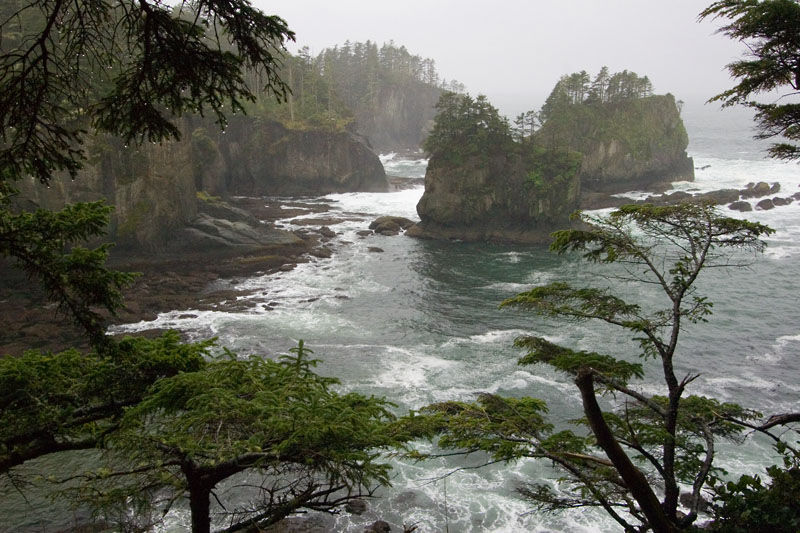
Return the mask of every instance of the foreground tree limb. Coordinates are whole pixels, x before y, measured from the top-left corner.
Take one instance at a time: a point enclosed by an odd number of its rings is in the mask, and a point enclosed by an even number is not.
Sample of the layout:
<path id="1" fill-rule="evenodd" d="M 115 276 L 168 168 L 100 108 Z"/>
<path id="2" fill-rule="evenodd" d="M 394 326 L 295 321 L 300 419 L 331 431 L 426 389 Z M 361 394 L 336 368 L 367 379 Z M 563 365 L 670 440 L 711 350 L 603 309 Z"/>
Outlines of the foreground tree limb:
<path id="1" fill-rule="evenodd" d="M 648 481 L 639 469 L 635 467 L 604 420 L 602 411 L 597 402 L 594 387 L 592 369 L 581 369 L 576 377 L 575 382 L 580 392 L 586 417 L 599 446 L 606 454 L 640 506 L 642 512 L 647 518 L 649 526 L 657 533 L 671 533 L 677 530 L 667 517 L 658 498 L 652 490 Z"/>

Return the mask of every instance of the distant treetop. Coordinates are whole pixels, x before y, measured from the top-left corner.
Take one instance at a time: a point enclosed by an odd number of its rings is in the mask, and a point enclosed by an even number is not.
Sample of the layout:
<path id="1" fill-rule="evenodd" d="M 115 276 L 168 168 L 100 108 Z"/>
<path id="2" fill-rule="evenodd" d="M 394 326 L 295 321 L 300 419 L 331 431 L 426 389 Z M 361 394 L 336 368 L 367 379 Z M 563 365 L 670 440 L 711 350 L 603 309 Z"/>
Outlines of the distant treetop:
<path id="1" fill-rule="evenodd" d="M 363 43 L 346 41 L 343 45 L 325 49 L 314 57 L 308 47 L 303 47 L 285 61 L 280 71 L 281 78 L 287 81 L 291 89 L 288 99 L 288 106 L 269 98 L 259 99 L 255 108 L 247 110 L 257 113 L 261 112 L 273 118 L 299 126 L 343 127 L 351 123 L 355 110 L 378 105 L 378 95 L 382 89 L 390 86 L 406 88 L 428 86 L 445 91 L 464 93 L 464 85 L 454 80 L 448 81 L 440 76 L 436 69 L 434 60 L 412 54 L 403 46 L 398 46 L 392 41 L 380 45 L 369 40 Z"/>
<path id="2" fill-rule="evenodd" d="M 542 108 L 540 117 L 544 121 L 549 117 L 553 110 L 563 105 L 578 104 L 603 104 L 650 96 L 654 93 L 652 84 L 647 76 L 641 77 L 634 72 L 625 70 L 621 72 L 610 74 L 608 68 L 604 65 L 592 81 L 586 70 L 562 76 L 556 84 Z"/>

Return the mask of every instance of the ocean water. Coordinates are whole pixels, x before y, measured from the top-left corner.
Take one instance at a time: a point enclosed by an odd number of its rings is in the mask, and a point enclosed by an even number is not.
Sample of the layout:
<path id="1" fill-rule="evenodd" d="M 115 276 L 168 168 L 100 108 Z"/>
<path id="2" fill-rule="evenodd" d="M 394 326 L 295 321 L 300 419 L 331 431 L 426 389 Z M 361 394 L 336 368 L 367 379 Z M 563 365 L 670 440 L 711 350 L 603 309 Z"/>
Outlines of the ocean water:
<path id="1" fill-rule="evenodd" d="M 574 347 L 635 357 L 636 347 L 624 333 L 590 323 L 564 323 L 497 308 L 502 300 L 535 285 L 561 279 L 575 283 L 597 282 L 597 272 L 576 258 L 551 255 L 546 247 L 422 241 L 400 236 L 357 236 L 378 215 L 399 215 L 417 220 L 415 209 L 422 187 L 397 192 L 336 194 L 323 197 L 336 213 L 353 214 L 356 219 L 330 227 L 337 232 L 333 257 L 302 264 L 292 271 L 240 281 L 239 286 L 255 291 L 243 298 L 249 306 L 242 312 L 217 312 L 180 309 L 161 314 L 156 321 L 119 327 L 123 332 L 170 326 L 198 339 L 218 335 L 220 343 L 240 352 L 272 356 L 286 351 L 302 338 L 323 362 L 318 371 L 341 379 L 343 389 L 383 396 L 398 404 L 398 414 L 447 399 L 471 400 L 478 391 L 547 399 L 553 420 L 560 424 L 580 414 L 580 401 L 573 383 L 550 368 L 516 365 L 520 352 L 511 345 L 515 337 L 524 333 L 537 334 Z M 769 249 L 746 269 L 706 271 L 698 286 L 715 304 L 710 323 L 684 329 L 678 361 L 679 371 L 702 373 L 689 392 L 712 395 L 770 413 L 796 410 L 800 394 L 800 322 L 794 290 L 800 271 L 800 201 L 788 206 L 743 214 L 778 230 L 768 239 Z M 460 471 L 444 479 L 436 478 L 461 467 L 480 464 L 480 457 L 413 463 L 395 459 L 393 487 L 382 491 L 361 517 L 343 513 L 331 523 L 334 530 L 356 532 L 380 518 L 402 532 L 402 524 L 416 524 L 419 532 L 617 531 L 619 526 L 598 510 L 581 510 L 548 515 L 529 513 L 529 506 L 517 497 L 515 489 L 527 481 L 555 483 L 556 474 L 544 463 L 533 461 Z M 696 182 L 674 183 L 674 190 L 701 191 L 743 186 L 750 181 L 780 182 L 783 197 L 800 190 L 800 166 L 764 159 L 762 143 L 754 142 L 748 112 L 687 107 L 683 111 L 696 168 Z M 754 436 L 741 446 L 720 444 L 718 460 L 732 475 L 759 471 L 774 459 L 769 443 Z M 412 178 L 424 177 L 426 159 L 382 155 L 388 175 Z M 189 515 L 180 509 L 169 516 L 161 531 L 185 531 Z M 641 287 L 626 286 L 617 289 L 634 298 L 654 297 Z M 656 372 L 640 386 L 649 393 L 659 391 Z M 383 253 L 370 252 L 367 247 L 380 247 Z M 237 498 L 233 487 L 225 497 Z"/>

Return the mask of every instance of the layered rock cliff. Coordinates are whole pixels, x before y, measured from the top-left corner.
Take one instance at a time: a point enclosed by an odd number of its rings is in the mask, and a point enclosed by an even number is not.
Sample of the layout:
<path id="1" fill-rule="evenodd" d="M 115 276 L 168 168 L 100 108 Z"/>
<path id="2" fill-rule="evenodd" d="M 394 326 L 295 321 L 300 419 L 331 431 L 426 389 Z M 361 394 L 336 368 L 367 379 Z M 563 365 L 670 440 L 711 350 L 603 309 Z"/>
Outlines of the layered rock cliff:
<path id="1" fill-rule="evenodd" d="M 204 191 L 214 195 L 276 195 L 325 194 L 333 192 L 388 190 L 388 183 L 379 159 L 362 138 L 345 131 L 289 130 L 273 121 L 241 116 L 234 118 L 224 132 L 197 117 L 186 118 L 182 123 L 183 137 L 179 142 L 126 146 L 116 138 L 96 137 L 87 144 L 88 163 L 75 181 L 61 175 L 53 180 L 49 189 L 37 183 L 23 183 L 19 203 L 24 208 L 40 207 L 57 210 L 66 203 L 104 199 L 114 207 L 108 239 L 125 248 L 153 251 L 170 248 L 213 226 L 199 218 L 198 208 L 205 204 L 198 201 L 198 193 Z M 198 246 L 224 246 L 218 235 L 212 239 L 198 238 Z M 274 241 L 278 236 L 270 235 L 263 238 Z M 254 235 L 249 233 L 246 240 L 253 241 Z"/>
<path id="2" fill-rule="evenodd" d="M 438 87 L 421 83 L 414 83 L 407 86 L 391 85 L 382 87 L 373 98 L 355 108 L 356 123 L 359 131 L 365 135 L 378 152 L 386 152 L 406 150 L 417 150 L 430 129 L 435 112 L 434 107 L 442 92 Z"/>
<path id="3" fill-rule="evenodd" d="M 573 105 L 560 110 L 546 122 L 537 134 L 537 139 L 548 146 L 565 146 L 584 155 L 580 171 L 582 188 L 587 193 L 597 192 L 618 193 L 634 189 L 655 190 L 673 181 L 695 179 L 692 159 L 686 155 L 688 137 L 673 96 L 668 94 L 636 98 L 599 105 Z"/>
<path id="4" fill-rule="evenodd" d="M 388 190 L 388 183 L 380 160 L 362 136 L 346 131 L 332 131 L 316 129 L 289 130 L 278 122 L 236 117 L 223 134 L 218 136 L 218 146 L 224 163 L 220 193 L 255 196 L 264 195 L 280 196 L 315 195 L 356 191 L 369 192 L 384 192 Z"/>

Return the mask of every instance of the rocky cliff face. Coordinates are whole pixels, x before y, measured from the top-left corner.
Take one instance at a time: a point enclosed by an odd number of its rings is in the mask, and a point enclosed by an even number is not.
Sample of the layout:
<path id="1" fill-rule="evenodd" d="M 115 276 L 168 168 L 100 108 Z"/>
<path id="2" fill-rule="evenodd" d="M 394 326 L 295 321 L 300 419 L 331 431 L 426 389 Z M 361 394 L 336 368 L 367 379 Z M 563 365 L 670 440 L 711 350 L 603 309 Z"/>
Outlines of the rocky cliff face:
<path id="1" fill-rule="evenodd" d="M 655 190 L 673 181 L 694 179 L 693 161 L 686 154 L 688 137 L 673 96 L 668 94 L 628 100 L 596 106 L 588 105 L 570 106 L 550 119 L 537 134 L 537 139 L 547 145 L 565 146 L 584 154 L 580 173 L 583 190 L 588 193 L 594 192 L 617 193 L 633 189 Z"/>
<path id="2" fill-rule="evenodd" d="M 416 207 L 422 221 L 417 226 L 407 231 L 408 235 L 428 238 L 457 239 L 472 241 L 488 240 L 522 242 L 546 242 L 551 231 L 568 223 L 568 215 L 577 208 L 580 192 L 580 183 L 575 169 L 560 176 L 544 176 L 539 180 L 533 180 L 520 155 L 495 154 L 487 157 L 475 156 L 458 165 L 432 157 L 429 163 L 425 179 L 425 193 Z M 579 162 L 578 158 L 573 160 L 576 167 Z"/>
<path id="3" fill-rule="evenodd" d="M 420 237 L 527 242 L 549 242 L 549 232 L 569 226 L 569 215 L 590 197 L 597 198 L 634 189 L 656 190 L 673 180 L 694 180 L 692 160 L 686 154 L 688 138 L 673 97 L 667 94 L 602 105 L 572 105 L 555 112 L 531 141 L 465 158 L 435 154 L 430 160 L 425 179 L 425 192 L 417 207 L 422 222 L 406 233 Z"/>
<path id="4" fill-rule="evenodd" d="M 126 147 L 118 139 L 103 137 L 92 139 L 86 148 L 90 160 L 74 182 L 64 175 L 54 178 L 49 189 L 37 183 L 23 183 L 19 202 L 23 208 L 59 209 L 66 203 L 104 199 L 115 207 L 108 238 L 124 248 L 154 251 L 171 247 L 171 241 L 187 237 L 185 229 L 198 221 L 198 192 L 205 191 L 215 195 L 272 195 L 325 194 L 333 192 L 387 190 L 388 184 L 380 160 L 362 139 L 347 132 L 301 131 L 287 130 L 277 123 L 249 117 L 234 117 L 225 133 L 193 116 L 184 120 L 182 141 Z"/>
<path id="5" fill-rule="evenodd" d="M 417 150 L 430 129 L 435 112 L 435 106 L 442 92 L 439 88 L 416 82 L 413 86 L 402 87 L 394 85 L 381 87 L 377 94 L 371 101 L 355 108 L 355 117 L 358 130 L 366 136 L 378 152 L 394 152 L 406 150 Z"/>
<path id="6" fill-rule="evenodd" d="M 279 123 L 270 121 L 256 121 L 257 126 L 253 128 L 253 119 L 242 117 L 232 121 L 217 143 L 223 162 L 222 182 L 216 185 L 224 187 L 218 192 L 239 195 L 271 195 L 276 196 L 315 195 L 355 191 L 374 192 L 388 191 L 388 183 L 381 162 L 363 137 L 344 131 L 334 132 L 323 130 L 288 130 Z"/>

